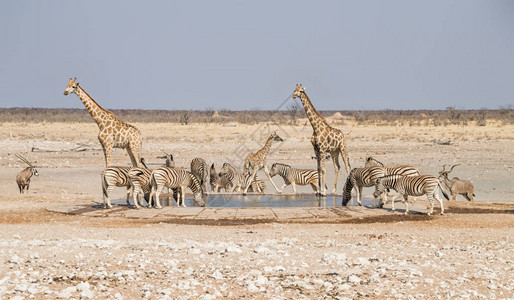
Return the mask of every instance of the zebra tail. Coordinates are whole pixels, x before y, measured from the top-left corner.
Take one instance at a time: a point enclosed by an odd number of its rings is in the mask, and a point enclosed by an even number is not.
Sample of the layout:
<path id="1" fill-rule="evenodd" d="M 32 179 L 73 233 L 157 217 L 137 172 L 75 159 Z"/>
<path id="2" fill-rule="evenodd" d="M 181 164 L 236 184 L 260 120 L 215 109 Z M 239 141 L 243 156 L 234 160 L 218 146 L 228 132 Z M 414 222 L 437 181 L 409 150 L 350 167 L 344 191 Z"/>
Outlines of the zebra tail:
<path id="1" fill-rule="evenodd" d="M 102 191 L 104 196 L 107 197 L 107 184 L 106 179 L 103 173 L 102 175 Z"/>
<path id="2" fill-rule="evenodd" d="M 447 192 L 445 187 L 439 182 L 438 184 L 441 191 L 443 195 L 446 199 L 446 200 L 450 200 L 449 195 Z"/>

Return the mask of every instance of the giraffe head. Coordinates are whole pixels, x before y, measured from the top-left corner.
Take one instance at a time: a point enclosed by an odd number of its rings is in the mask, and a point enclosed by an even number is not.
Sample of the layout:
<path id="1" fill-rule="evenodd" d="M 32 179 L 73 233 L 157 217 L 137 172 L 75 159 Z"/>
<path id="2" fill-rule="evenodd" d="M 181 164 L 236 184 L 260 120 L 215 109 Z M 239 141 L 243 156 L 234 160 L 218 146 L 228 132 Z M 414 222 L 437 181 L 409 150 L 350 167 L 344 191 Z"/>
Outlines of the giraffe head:
<path id="1" fill-rule="evenodd" d="M 70 93 L 75 93 L 77 91 L 78 87 L 79 84 L 76 82 L 76 78 L 73 79 L 73 81 L 71 77 L 69 80 L 69 82 L 64 92 L 64 95 L 68 95 Z"/>
<path id="2" fill-rule="evenodd" d="M 298 97 L 301 97 L 301 94 L 304 93 L 305 93 L 305 89 L 302 85 L 302 84 L 299 85 L 297 84 L 292 97 L 294 99 Z"/>
<path id="3" fill-rule="evenodd" d="M 275 141 L 279 141 L 283 142 L 284 140 L 279 136 L 278 135 L 276 132 L 274 132 L 271 134 L 271 138 Z"/>

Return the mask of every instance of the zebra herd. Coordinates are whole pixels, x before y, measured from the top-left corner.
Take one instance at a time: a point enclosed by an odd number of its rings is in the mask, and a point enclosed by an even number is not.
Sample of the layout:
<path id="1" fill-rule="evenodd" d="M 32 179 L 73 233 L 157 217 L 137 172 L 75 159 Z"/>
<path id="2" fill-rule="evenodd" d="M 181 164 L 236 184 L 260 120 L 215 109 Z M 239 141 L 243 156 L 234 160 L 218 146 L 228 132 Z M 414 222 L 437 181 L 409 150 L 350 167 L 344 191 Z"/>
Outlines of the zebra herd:
<path id="1" fill-rule="evenodd" d="M 139 208 L 143 206 L 142 202 L 144 198 L 150 207 L 161 208 L 160 196 L 166 188 L 173 191 L 173 196 L 178 206 L 185 206 L 185 192 L 188 187 L 194 195 L 194 202 L 199 206 L 205 206 L 207 195 L 207 182 L 209 182 L 211 191 L 216 193 L 221 191 L 233 193 L 244 191 L 244 187 L 249 186 L 248 192 L 261 193 L 266 193 L 266 185 L 264 181 L 256 176 L 251 182 L 251 173 L 241 174 L 228 162 L 223 164 L 220 172 L 217 172 L 214 163 L 209 167 L 205 160 L 201 158 L 194 158 L 191 162 L 190 171 L 175 168 L 172 154 L 166 154 L 166 165 L 151 170 L 146 165 L 144 159 L 140 159 L 144 167 L 106 167 L 102 173 L 102 186 L 105 208 L 111 208 L 110 194 L 114 186 L 127 188 L 127 205 L 130 205 L 129 197 L 132 192 L 134 207 Z M 444 214 L 443 202 L 439 196 L 440 191 L 448 201 L 448 191 L 453 194 L 452 187 L 447 185 L 441 178 L 447 175 L 448 171 L 440 171 L 440 178 L 429 175 L 421 175 L 417 168 L 406 165 L 394 167 L 385 167 L 380 161 L 367 156 L 364 167 L 352 169 L 346 180 L 342 195 L 342 206 L 348 205 L 352 197 L 352 190 L 355 190 L 357 205 L 361 205 L 362 189 L 366 187 L 375 187 L 373 196 L 380 199 L 379 207 L 383 207 L 387 202 L 388 193 L 392 190 L 396 192 L 392 198 L 392 210 L 395 211 L 395 199 L 400 198 L 406 205 L 406 215 L 409 211 L 408 196 L 427 196 L 430 206 L 429 215 L 433 213 L 434 199 L 439 202 L 441 209 L 441 214 Z M 271 177 L 278 175 L 283 178 L 284 184 L 279 191 L 280 194 L 290 184 L 296 195 L 296 185 L 310 185 L 314 192 L 318 193 L 320 189 L 318 185 L 318 171 L 310 169 L 298 169 L 282 163 L 273 163 L 269 173 Z"/>

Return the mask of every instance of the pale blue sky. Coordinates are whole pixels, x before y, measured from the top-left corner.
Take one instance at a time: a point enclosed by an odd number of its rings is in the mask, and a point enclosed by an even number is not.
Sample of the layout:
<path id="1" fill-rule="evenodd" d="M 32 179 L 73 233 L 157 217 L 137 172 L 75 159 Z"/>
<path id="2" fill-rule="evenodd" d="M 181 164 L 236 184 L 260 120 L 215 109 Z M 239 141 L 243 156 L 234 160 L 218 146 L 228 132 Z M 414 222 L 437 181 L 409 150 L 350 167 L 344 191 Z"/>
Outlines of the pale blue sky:
<path id="1" fill-rule="evenodd" d="M 104 107 L 120 109 L 138 108 L 151 109 L 275 109 L 293 90 L 296 83 L 304 83 L 315 107 L 325 110 L 383 109 L 445 109 L 448 105 L 466 109 L 489 108 L 493 109 L 514 104 L 514 1 L 380 1 L 86 1 L 0 1 L 0 107 L 83 107 L 75 95 L 63 96 L 69 77 L 76 77 L 87 92 Z"/>

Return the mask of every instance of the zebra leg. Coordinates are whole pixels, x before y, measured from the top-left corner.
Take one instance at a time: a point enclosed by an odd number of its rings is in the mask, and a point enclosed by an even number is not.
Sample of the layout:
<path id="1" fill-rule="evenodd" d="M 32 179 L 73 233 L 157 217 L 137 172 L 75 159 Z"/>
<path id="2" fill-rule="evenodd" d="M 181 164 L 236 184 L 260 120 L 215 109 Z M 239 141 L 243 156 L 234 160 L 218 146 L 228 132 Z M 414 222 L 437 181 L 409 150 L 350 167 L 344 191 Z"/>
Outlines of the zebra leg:
<path id="1" fill-rule="evenodd" d="M 443 202 L 442 200 L 437 193 L 434 193 L 433 196 L 439 203 L 440 204 L 441 212 L 441 213 L 439 214 L 444 215 L 444 211 Z"/>
<path id="2" fill-rule="evenodd" d="M 155 208 L 160 209 L 162 208 L 159 197 L 164 187 L 164 185 L 162 186 L 158 186 L 156 190 L 155 197 Z"/>
<path id="3" fill-rule="evenodd" d="M 396 198 L 395 200 L 396 197 L 393 196 L 392 199 L 391 203 L 392 201 L 392 210 L 394 213 L 395 209 L 395 202 Z"/>
<path id="4" fill-rule="evenodd" d="M 296 185 L 294 181 L 292 182 L 291 183 L 293 191 L 294 194 L 298 193 L 296 191 Z"/>
<path id="5" fill-rule="evenodd" d="M 127 206 L 130 206 L 130 202 L 129 200 L 132 189 L 131 189 L 132 187 L 131 186 L 127 188 L 127 192 L 126 199 Z M 133 191 L 132 194 L 134 194 Z"/>
<path id="6" fill-rule="evenodd" d="M 358 206 L 362 206 L 361 200 L 361 196 L 362 190 L 363 187 L 358 187 L 356 188 L 357 204 Z"/>
<path id="7" fill-rule="evenodd" d="M 278 192 L 278 193 L 282 193 L 282 191 L 285 190 L 283 189 L 287 187 L 287 184 L 284 183 L 284 184 Z"/>
<path id="8" fill-rule="evenodd" d="M 406 211 L 405 210 L 405 214 L 406 216 L 409 212 L 409 208 L 408 195 L 404 195 L 403 201 L 405 205 Z"/>
<path id="9" fill-rule="evenodd" d="M 427 197 L 429 201 L 430 207 L 429 211 L 427 215 L 432 215 L 433 213 L 434 206 L 434 202 L 433 195 L 428 195 L 427 193 Z"/>
<path id="10" fill-rule="evenodd" d="M 321 168 L 321 175 L 320 173 L 321 181 L 321 191 L 320 196 L 325 197 L 326 197 L 326 167 L 325 154 L 324 152 L 322 156 L 321 154 L 320 164 Z"/>
<path id="11" fill-rule="evenodd" d="M 331 193 L 334 194 L 336 194 L 338 180 L 339 170 L 340 172 L 339 156 L 339 152 L 334 152 L 336 153 L 330 153 L 331 155 L 335 171 L 335 180 L 334 187 Z"/>
<path id="12" fill-rule="evenodd" d="M 243 195 L 246 195 L 247 192 L 249 187 L 250 186 L 252 181 L 255 179 L 255 176 L 258 170 L 256 169 L 258 168 L 254 168 L 250 177 L 248 181 L 248 183 L 243 192 Z M 267 175 L 269 176 L 268 172 Z"/>
<path id="13" fill-rule="evenodd" d="M 317 185 L 312 183 L 310 183 L 311 186 L 314 192 L 317 194 L 319 193 L 319 189 Z"/>
<path id="14" fill-rule="evenodd" d="M 387 193 L 388 192 L 384 191 L 381 196 L 379 204 L 379 208 L 383 208 L 384 206 L 387 202 Z"/>
<path id="15" fill-rule="evenodd" d="M 110 195 L 112 191 L 114 186 L 109 186 L 106 191 L 107 195 L 106 194 L 107 201 L 107 205 L 105 202 L 105 197 L 104 200 L 104 208 L 110 208 L 108 209 L 112 208 L 110 197 Z"/>
<path id="16" fill-rule="evenodd" d="M 185 197 L 186 187 L 181 187 L 181 201 L 182 207 L 186 207 L 185 201 Z"/>

